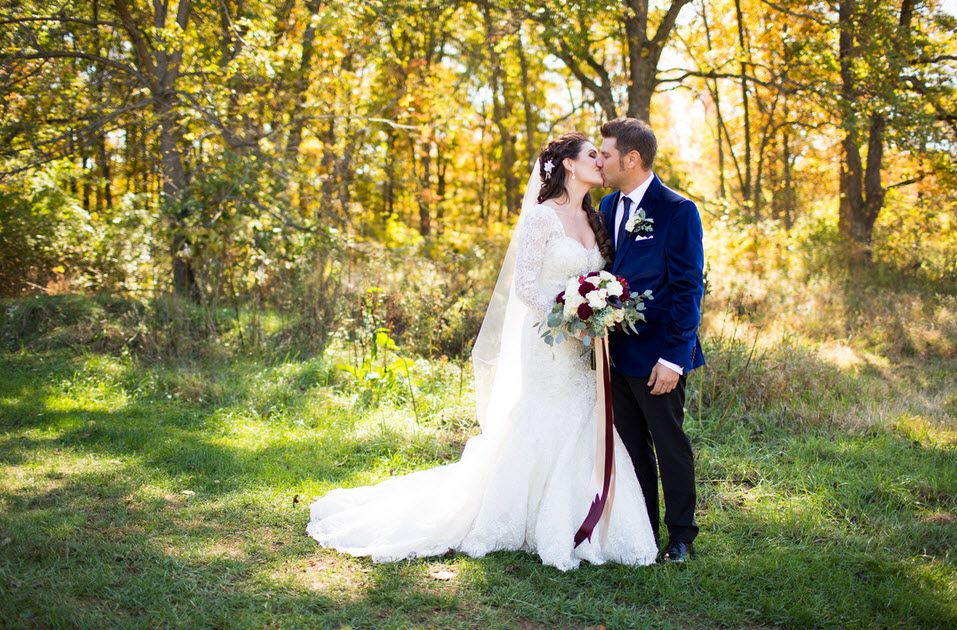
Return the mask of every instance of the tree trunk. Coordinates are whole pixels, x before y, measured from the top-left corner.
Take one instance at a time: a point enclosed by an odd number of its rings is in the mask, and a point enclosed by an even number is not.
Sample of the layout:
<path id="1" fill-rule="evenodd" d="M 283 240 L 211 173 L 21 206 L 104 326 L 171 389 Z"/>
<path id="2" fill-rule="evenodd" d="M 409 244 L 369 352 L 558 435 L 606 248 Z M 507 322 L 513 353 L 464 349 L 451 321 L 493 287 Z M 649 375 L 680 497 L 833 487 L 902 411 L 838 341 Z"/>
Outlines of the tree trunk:
<path id="1" fill-rule="evenodd" d="M 629 100 L 627 110 L 627 115 L 647 122 L 650 121 L 650 110 L 651 100 L 657 86 L 657 55 L 653 62 L 649 62 L 647 57 L 640 58 L 639 66 L 631 74 L 631 84 L 629 88 Z"/>
<path id="2" fill-rule="evenodd" d="M 153 99 L 153 110 L 159 122 L 160 162 L 159 166 L 162 182 L 162 200 L 171 224 L 169 250 L 173 268 L 173 286 L 175 294 L 197 300 L 200 296 L 200 289 L 191 262 L 192 256 L 187 221 L 189 210 L 184 198 L 188 182 L 186 173 L 184 144 L 178 121 L 176 90 L 183 50 L 157 46 L 141 31 L 141 18 L 134 16 L 129 0 L 113 0 L 113 4 L 131 43 L 137 69 L 146 81 Z M 176 8 L 175 22 L 181 30 L 186 31 L 191 13 L 191 0 L 180 0 Z M 166 29 L 169 4 L 154 2 L 152 26 L 157 29 Z"/>
<path id="3" fill-rule="evenodd" d="M 724 169 L 725 159 L 723 141 L 723 134 L 724 122 L 721 111 L 720 96 L 717 79 L 713 78 L 710 83 L 706 81 L 705 83 L 708 88 L 715 106 L 716 118 L 716 128 L 718 159 L 719 181 L 719 192 L 721 200 L 727 198 Z M 710 26 L 707 15 L 707 8 L 706 3 L 702 0 L 701 7 L 701 14 L 704 27 L 707 47 L 710 51 L 713 46 Z"/>
<path id="4" fill-rule="evenodd" d="M 651 100 L 657 86 L 657 68 L 661 54 L 674 28 L 678 14 L 691 0 L 673 0 L 662 18 L 654 35 L 649 37 L 648 32 L 649 2 L 645 0 L 629 0 L 630 13 L 624 17 L 629 82 L 627 89 L 628 96 L 627 115 L 649 122 Z"/>
<path id="5" fill-rule="evenodd" d="M 98 196 L 102 201 L 102 210 L 108 211 L 113 209 L 112 176 L 112 171 L 110 163 L 110 156 L 106 146 L 106 139 L 105 134 L 99 134 L 97 138 L 97 148 L 101 183 L 102 189 Z"/>
<path id="6" fill-rule="evenodd" d="M 91 210 L 91 177 L 87 149 L 85 146 L 80 149 L 81 162 L 82 184 L 82 207 L 85 212 L 89 213 Z"/>
<path id="7" fill-rule="evenodd" d="M 745 172 L 742 193 L 742 197 L 745 205 L 750 207 L 753 202 L 752 193 L 751 150 L 751 137 L 748 87 L 746 78 L 747 68 L 746 58 L 747 48 L 744 32 L 743 13 L 742 15 L 740 0 L 735 0 L 735 6 L 737 21 L 737 28 L 741 58 L 740 65 L 740 79 L 744 121 Z M 757 221 L 756 215 L 753 219 Z"/>
<path id="8" fill-rule="evenodd" d="M 538 152 L 536 140 L 536 120 L 531 101 L 529 90 L 531 84 L 528 69 L 528 62 L 524 50 L 525 44 L 521 29 L 517 38 L 516 49 L 519 61 L 522 81 L 522 90 L 525 130 L 525 141 L 526 159 L 530 170 Z"/>
<path id="9" fill-rule="evenodd" d="M 886 124 L 884 117 L 876 113 L 868 115 L 866 134 L 862 129 L 861 115 L 858 109 L 859 91 L 855 82 L 852 65 L 861 48 L 867 47 L 870 42 L 863 37 L 870 31 L 866 28 L 858 28 L 862 13 L 854 0 L 841 0 L 839 8 L 839 52 L 844 135 L 842 145 L 844 157 L 840 181 L 839 231 L 861 246 L 863 252 L 869 255 L 874 226 L 883 206 L 886 192 L 881 182 L 881 172 Z M 895 44 L 902 47 L 908 45 L 915 0 L 903 0 L 899 14 Z M 860 146 L 866 142 L 867 148 L 866 165 L 862 159 Z"/>
<path id="10" fill-rule="evenodd" d="M 162 178 L 162 199 L 171 221 L 171 238 L 169 250 L 173 266 L 173 280 L 174 292 L 178 295 L 198 298 L 196 279 L 191 263 L 192 253 L 186 223 L 189 213 L 184 197 L 188 183 L 180 143 L 179 132 L 173 111 L 172 96 L 167 95 L 156 99 L 155 112 L 160 122 L 159 128 L 160 144 L 160 163 Z"/>
<path id="11" fill-rule="evenodd" d="M 293 92 L 293 99 L 289 115 L 291 126 L 285 149 L 286 157 L 291 160 L 294 166 L 298 166 L 298 153 L 305 121 L 301 115 L 313 62 L 317 20 L 316 17 L 322 5 L 322 0 L 310 0 L 307 4 L 307 25 L 303 35 L 301 56 Z"/>
<path id="12" fill-rule="evenodd" d="M 753 211 L 753 219 L 756 225 L 761 219 L 763 212 L 763 187 L 764 169 L 769 144 L 771 144 L 776 132 L 773 125 L 775 119 L 774 117 L 781 93 L 777 91 L 768 109 L 761 108 L 766 117 L 766 121 L 762 132 L 758 150 L 757 170 L 753 182 L 753 197 L 752 201 Z"/>
<path id="13" fill-rule="evenodd" d="M 322 199 L 319 207 L 329 210 L 333 208 L 335 201 L 335 196 L 336 160 L 335 156 L 336 138 L 336 119 L 333 117 L 328 119 L 328 125 L 324 139 L 323 146 L 323 155 L 321 160 L 322 170 L 324 176 L 321 187 L 322 193 Z"/>
<path id="14" fill-rule="evenodd" d="M 394 128 L 389 127 L 386 132 L 386 148 L 387 154 L 384 171 L 385 171 L 385 180 L 383 183 L 383 204 L 379 219 L 380 227 L 385 228 L 388 218 L 392 215 L 394 211 L 396 184 L 396 134 Z"/>
<path id="15" fill-rule="evenodd" d="M 788 125 L 783 126 L 782 149 L 783 188 L 782 211 L 786 230 L 790 230 L 792 226 L 793 216 L 793 192 L 792 171 L 790 145 L 790 130 Z"/>
<path id="16" fill-rule="evenodd" d="M 866 242 L 870 243 L 873 232 L 873 227 L 883 205 L 886 192 L 881 181 L 881 169 L 884 146 L 884 132 L 886 128 L 886 121 L 881 115 L 872 115 L 870 118 L 867 159 L 864 177 L 864 208 L 862 226 L 867 238 Z"/>
<path id="17" fill-rule="evenodd" d="M 78 154 L 76 143 L 75 132 L 71 127 L 69 137 L 69 155 L 72 161 Z M 75 170 L 71 168 L 68 183 L 68 187 L 71 194 L 75 198 L 78 194 L 77 179 L 75 174 Z"/>
<path id="18" fill-rule="evenodd" d="M 436 164 L 437 162 L 436 176 L 435 225 L 436 225 L 435 232 L 437 237 L 441 237 L 444 226 L 444 206 L 446 191 L 446 173 L 450 161 L 446 156 L 441 142 L 436 143 Z"/>
<path id="19" fill-rule="evenodd" d="M 643 0 L 629 2 L 634 14 L 625 18 L 624 25 L 627 53 L 629 82 L 627 87 L 628 101 L 626 111 L 627 116 L 638 118 L 647 122 L 650 121 L 650 109 L 651 99 L 657 85 L 657 65 L 660 52 L 647 37 L 648 3 Z"/>
<path id="20" fill-rule="evenodd" d="M 843 157 L 840 176 L 839 231 L 853 241 L 866 242 L 866 236 L 861 230 L 860 219 L 863 207 L 862 176 L 862 163 L 858 144 L 859 140 L 856 109 L 857 92 L 852 67 L 853 59 L 855 55 L 854 27 L 856 0 L 840 0 L 839 11 L 839 55 L 844 135 L 842 142 Z"/>
<path id="21" fill-rule="evenodd" d="M 479 215 L 481 220 L 486 221 L 490 215 L 489 207 L 488 180 L 488 161 L 486 147 L 487 117 L 487 110 L 485 104 L 483 103 L 480 110 L 480 119 L 482 123 L 480 131 L 479 148 L 476 157 L 478 168 L 478 176 L 479 180 L 478 191 Z"/>
<path id="22" fill-rule="evenodd" d="M 511 213 L 519 211 L 521 204 L 518 188 L 518 183 L 514 173 L 514 168 L 516 160 L 515 139 L 504 119 L 511 113 L 511 105 L 501 72 L 501 68 L 496 50 L 497 36 L 492 20 L 492 8 L 486 0 L 482 5 L 485 28 L 485 40 L 490 70 L 490 85 L 492 96 L 493 121 L 499 133 L 501 153 L 500 169 L 504 188 L 504 208 L 503 218 Z"/>
<path id="23" fill-rule="evenodd" d="M 419 192 L 417 196 L 419 211 L 419 233 L 428 241 L 431 237 L 431 207 L 432 187 L 431 189 L 432 166 L 431 143 L 427 141 L 422 144 L 421 159 L 421 174 L 419 182 Z"/>

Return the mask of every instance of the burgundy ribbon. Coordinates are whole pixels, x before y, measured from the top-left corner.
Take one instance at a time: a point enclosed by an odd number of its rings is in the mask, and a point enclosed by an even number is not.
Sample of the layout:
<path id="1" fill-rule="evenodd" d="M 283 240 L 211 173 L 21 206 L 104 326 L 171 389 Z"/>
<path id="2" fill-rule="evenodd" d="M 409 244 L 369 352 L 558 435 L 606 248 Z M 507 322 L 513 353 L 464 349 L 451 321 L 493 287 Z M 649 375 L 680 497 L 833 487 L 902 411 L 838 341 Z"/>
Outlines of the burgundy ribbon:
<path id="1" fill-rule="evenodd" d="M 587 538 L 590 543 L 593 531 L 600 520 L 609 495 L 613 461 L 613 409 L 611 395 L 610 373 L 607 338 L 601 338 L 600 343 L 596 344 L 596 352 L 600 352 L 601 356 L 597 363 L 602 372 L 599 376 L 603 381 L 604 407 L 604 456 L 603 481 L 601 493 L 596 495 L 585 518 L 574 537 L 574 543 L 576 548 Z"/>

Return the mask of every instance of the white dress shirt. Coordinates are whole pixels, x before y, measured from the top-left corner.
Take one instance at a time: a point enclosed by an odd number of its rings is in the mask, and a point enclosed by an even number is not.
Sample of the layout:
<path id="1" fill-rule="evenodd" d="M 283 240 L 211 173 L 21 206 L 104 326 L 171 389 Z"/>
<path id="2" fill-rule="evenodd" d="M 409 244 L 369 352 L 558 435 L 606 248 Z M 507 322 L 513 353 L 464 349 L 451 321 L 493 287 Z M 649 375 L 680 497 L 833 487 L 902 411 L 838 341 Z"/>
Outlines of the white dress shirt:
<path id="1" fill-rule="evenodd" d="M 615 229 L 613 233 L 616 240 L 615 245 L 616 249 L 618 248 L 617 237 L 620 229 L 621 221 L 627 221 L 630 217 L 639 207 L 642 200 L 654 177 L 653 171 L 646 180 L 630 192 L 620 196 L 615 212 Z M 684 372 L 682 367 L 662 358 L 658 358 L 658 363 L 681 375 Z M 624 217 L 623 207 L 624 209 L 623 197 L 628 197 L 631 201 L 629 217 Z"/>
<path id="2" fill-rule="evenodd" d="M 621 195 L 618 201 L 615 212 L 615 228 L 613 233 L 616 240 L 615 247 L 618 248 L 617 237 L 620 230 L 621 221 L 627 221 L 630 217 L 639 207 L 642 200 L 654 177 L 654 173 L 651 173 L 647 179 L 629 193 Z M 623 197 L 627 197 L 631 200 L 631 204 L 629 217 L 624 217 L 623 209 L 624 205 L 623 201 Z"/>

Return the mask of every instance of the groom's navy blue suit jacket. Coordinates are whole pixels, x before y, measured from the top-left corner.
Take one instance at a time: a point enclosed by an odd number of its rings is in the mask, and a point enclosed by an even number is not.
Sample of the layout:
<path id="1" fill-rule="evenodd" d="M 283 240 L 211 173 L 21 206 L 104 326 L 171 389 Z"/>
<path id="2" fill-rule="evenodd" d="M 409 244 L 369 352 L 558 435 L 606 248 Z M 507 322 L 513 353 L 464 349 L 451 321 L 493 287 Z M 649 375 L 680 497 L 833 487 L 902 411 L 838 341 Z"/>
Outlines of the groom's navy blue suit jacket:
<path id="1" fill-rule="evenodd" d="M 685 373 L 705 363 L 697 332 L 701 316 L 700 306 L 703 295 L 703 230 L 696 204 L 663 185 L 656 174 L 639 205 L 654 222 L 650 239 L 636 241 L 633 233 L 625 232 L 623 241 L 617 245 L 615 260 L 606 269 L 626 279 L 633 294 L 639 294 L 650 288 L 654 299 L 646 302 L 645 322 L 636 324 L 639 335 L 613 332 L 609 338 L 611 359 L 616 370 L 627 376 L 649 376 L 659 357 L 683 367 Z M 615 213 L 620 196 L 620 190 L 603 197 L 599 208 L 609 232 L 614 239 L 615 227 Z"/>

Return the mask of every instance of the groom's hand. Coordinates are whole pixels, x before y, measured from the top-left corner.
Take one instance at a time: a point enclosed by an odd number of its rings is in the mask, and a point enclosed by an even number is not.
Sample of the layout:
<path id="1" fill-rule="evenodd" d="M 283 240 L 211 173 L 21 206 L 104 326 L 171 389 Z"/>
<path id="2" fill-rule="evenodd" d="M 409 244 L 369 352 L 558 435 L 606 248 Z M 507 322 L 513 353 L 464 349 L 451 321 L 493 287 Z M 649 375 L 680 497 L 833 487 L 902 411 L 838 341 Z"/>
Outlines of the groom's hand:
<path id="1" fill-rule="evenodd" d="M 676 386 L 680 377 L 678 373 L 665 366 L 660 363 L 656 363 L 649 378 L 647 385 L 652 388 L 651 395 L 661 395 L 671 392 Z"/>

